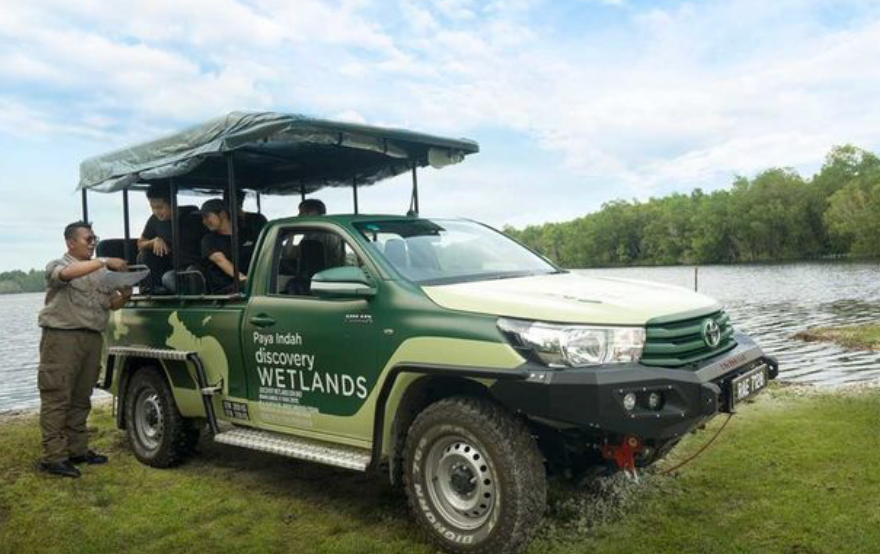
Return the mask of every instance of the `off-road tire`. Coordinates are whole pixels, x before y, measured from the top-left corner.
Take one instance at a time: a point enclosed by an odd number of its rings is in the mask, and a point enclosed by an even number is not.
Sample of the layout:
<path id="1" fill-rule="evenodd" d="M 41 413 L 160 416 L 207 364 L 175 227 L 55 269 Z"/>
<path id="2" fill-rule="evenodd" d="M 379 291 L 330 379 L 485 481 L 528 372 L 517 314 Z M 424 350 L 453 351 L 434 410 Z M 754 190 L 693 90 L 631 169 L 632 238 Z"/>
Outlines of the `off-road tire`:
<path id="1" fill-rule="evenodd" d="M 136 458 L 144 464 L 160 468 L 171 467 L 182 463 L 193 450 L 199 438 L 199 429 L 192 421 L 182 417 L 177 407 L 171 390 L 163 374 L 156 367 L 145 367 L 136 371 L 130 381 L 126 390 L 124 413 L 129 444 Z"/>
<path id="2" fill-rule="evenodd" d="M 446 551 L 462 554 L 515 554 L 526 546 L 540 525 L 546 505 L 546 472 L 541 455 L 533 438 L 524 423 L 490 401 L 469 397 L 452 397 L 434 403 L 419 414 L 408 431 L 404 459 L 404 485 L 413 516 L 432 542 Z M 466 490 L 476 482 L 477 489 Z M 478 501 L 485 496 L 486 505 Z"/>

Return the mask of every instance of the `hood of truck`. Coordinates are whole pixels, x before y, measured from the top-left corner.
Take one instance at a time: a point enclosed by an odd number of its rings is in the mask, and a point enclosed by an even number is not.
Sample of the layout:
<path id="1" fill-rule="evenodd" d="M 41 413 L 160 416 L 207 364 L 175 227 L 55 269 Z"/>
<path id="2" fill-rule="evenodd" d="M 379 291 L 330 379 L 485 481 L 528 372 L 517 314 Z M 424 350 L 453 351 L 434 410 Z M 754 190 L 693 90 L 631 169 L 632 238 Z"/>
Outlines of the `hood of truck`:
<path id="1" fill-rule="evenodd" d="M 431 300 L 442 307 L 453 310 L 531 320 L 566 323 L 606 325 L 645 325 L 649 320 L 668 321 L 702 316 L 718 310 L 722 307 L 712 298 L 679 287 L 651 282 L 614 278 L 590 277 L 573 273 L 556 274 L 421 287 Z"/>

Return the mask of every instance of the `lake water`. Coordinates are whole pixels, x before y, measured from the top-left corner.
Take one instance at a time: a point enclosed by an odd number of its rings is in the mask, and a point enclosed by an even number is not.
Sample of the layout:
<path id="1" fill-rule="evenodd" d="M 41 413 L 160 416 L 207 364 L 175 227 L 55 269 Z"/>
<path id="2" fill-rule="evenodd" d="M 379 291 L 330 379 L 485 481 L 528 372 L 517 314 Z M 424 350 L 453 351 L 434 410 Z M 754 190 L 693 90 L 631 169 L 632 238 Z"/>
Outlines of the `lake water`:
<path id="1" fill-rule="evenodd" d="M 791 338 L 794 334 L 810 327 L 848 325 L 880 321 L 880 263 L 860 263 L 820 262 L 813 263 L 719 266 L 700 266 L 698 274 L 698 290 L 720 301 L 726 308 L 736 328 L 754 337 L 767 353 L 777 356 L 780 362 L 780 378 L 786 381 L 824 385 L 838 385 L 880 381 L 880 352 L 847 350 L 832 344 L 815 342 L 809 343 Z M 580 270 L 585 274 L 652 280 L 694 289 L 694 267 L 656 267 L 588 270 Z"/>
<path id="2" fill-rule="evenodd" d="M 36 382 L 40 333 L 37 324 L 37 314 L 43 303 L 44 294 L 29 294 L 0 295 L 0 411 L 11 409 L 28 408 L 38 404 L 38 394 Z"/>
<path id="3" fill-rule="evenodd" d="M 846 350 L 827 343 L 807 343 L 790 338 L 798 331 L 817 326 L 857 324 L 880 321 L 880 263 L 799 263 L 795 264 L 732 266 L 704 266 L 699 269 L 699 291 L 717 299 L 725 305 L 737 328 L 755 337 L 765 350 L 780 359 L 781 379 L 793 382 L 832 385 L 880 381 L 880 353 Z M 39 404 L 36 380 L 38 357 L 39 330 L 36 325 L 37 313 L 43 303 L 43 294 L 0 295 L 0 411 L 35 407 Z M 661 267 L 581 270 L 584 274 L 652 280 L 694 289 L 694 271 L 692 267 Z"/>

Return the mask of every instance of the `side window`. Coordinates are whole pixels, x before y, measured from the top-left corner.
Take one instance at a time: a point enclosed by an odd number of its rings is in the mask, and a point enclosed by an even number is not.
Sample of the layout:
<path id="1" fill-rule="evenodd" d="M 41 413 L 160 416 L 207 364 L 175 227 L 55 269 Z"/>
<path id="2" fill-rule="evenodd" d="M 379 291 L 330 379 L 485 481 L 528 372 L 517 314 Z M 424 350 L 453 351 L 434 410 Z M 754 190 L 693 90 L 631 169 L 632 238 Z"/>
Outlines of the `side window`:
<path id="1" fill-rule="evenodd" d="M 362 262 L 348 243 L 339 235 L 333 232 L 324 230 L 289 230 L 282 232 L 280 239 L 281 245 L 277 255 L 278 259 L 274 265 L 276 273 L 272 292 L 276 294 L 302 296 L 311 296 L 311 278 L 317 273 L 326 269 L 342 266 L 363 266 Z"/>

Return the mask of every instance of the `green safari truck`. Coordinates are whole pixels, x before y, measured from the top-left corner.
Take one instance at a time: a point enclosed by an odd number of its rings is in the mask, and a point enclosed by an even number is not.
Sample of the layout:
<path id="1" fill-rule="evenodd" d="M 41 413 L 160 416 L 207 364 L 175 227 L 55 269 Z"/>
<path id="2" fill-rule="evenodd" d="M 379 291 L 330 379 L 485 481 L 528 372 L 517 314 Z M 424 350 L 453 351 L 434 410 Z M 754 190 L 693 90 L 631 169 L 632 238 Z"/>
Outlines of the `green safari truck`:
<path id="1" fill-rule="evenodd" d="M 713 299 L 676 287 L 636 281 L 589 277 L 565 270 L 499 232 L 470 220 L 420 217 L 417 169 L 453 165 L 479 150 L 473 141 L 284 114 L 236 112 L 183 132 L 83 161 L 80 186 L 86 219 L 88 192 L 122 192 L 126 237 L 100 243 L 99 255 L 135 256 L 128 220 L 128 193 L 156 182 L 168 182 L 176 209 L 178 192 L 228 196 L 235 246 L 240 217 L 237 199 L 244 195 L 304 198 L 325 187 L 350 187 L 355 210 L 351 214 L 284 218 L 269 222 L 260 234 L 243 283 L 233 294 L 211 294 L 198 267 L 174 272 L 174 294 L 141 294 L 112 316 L 106 336 L 107 354 L 98 385 L 114 395 L 117 425 L 127 433 L 134 456 L 147 465 L 166 468 L 184 462 L 203 433 L 216 442 L 364 472 L 382 472 L 404 488 L 414 518 L 434 543 L 453 553 L 510 553 L 522 551 L 538 527 L 545 509 L 547 472 L 576 472 L 598 464 L 633 473 L 662 457 L 684 435 L 719 413 L 731 413 L 778 375 L 778 365 L 749 337 L 736 331 L 724 309 Z M 365 187 L 400 174 L 412 174 L 412 194 L 406 215 L 359 214 L 358 193 Z M 181 228 L 174 220 L 172 253 L 176 253 Z"/>

